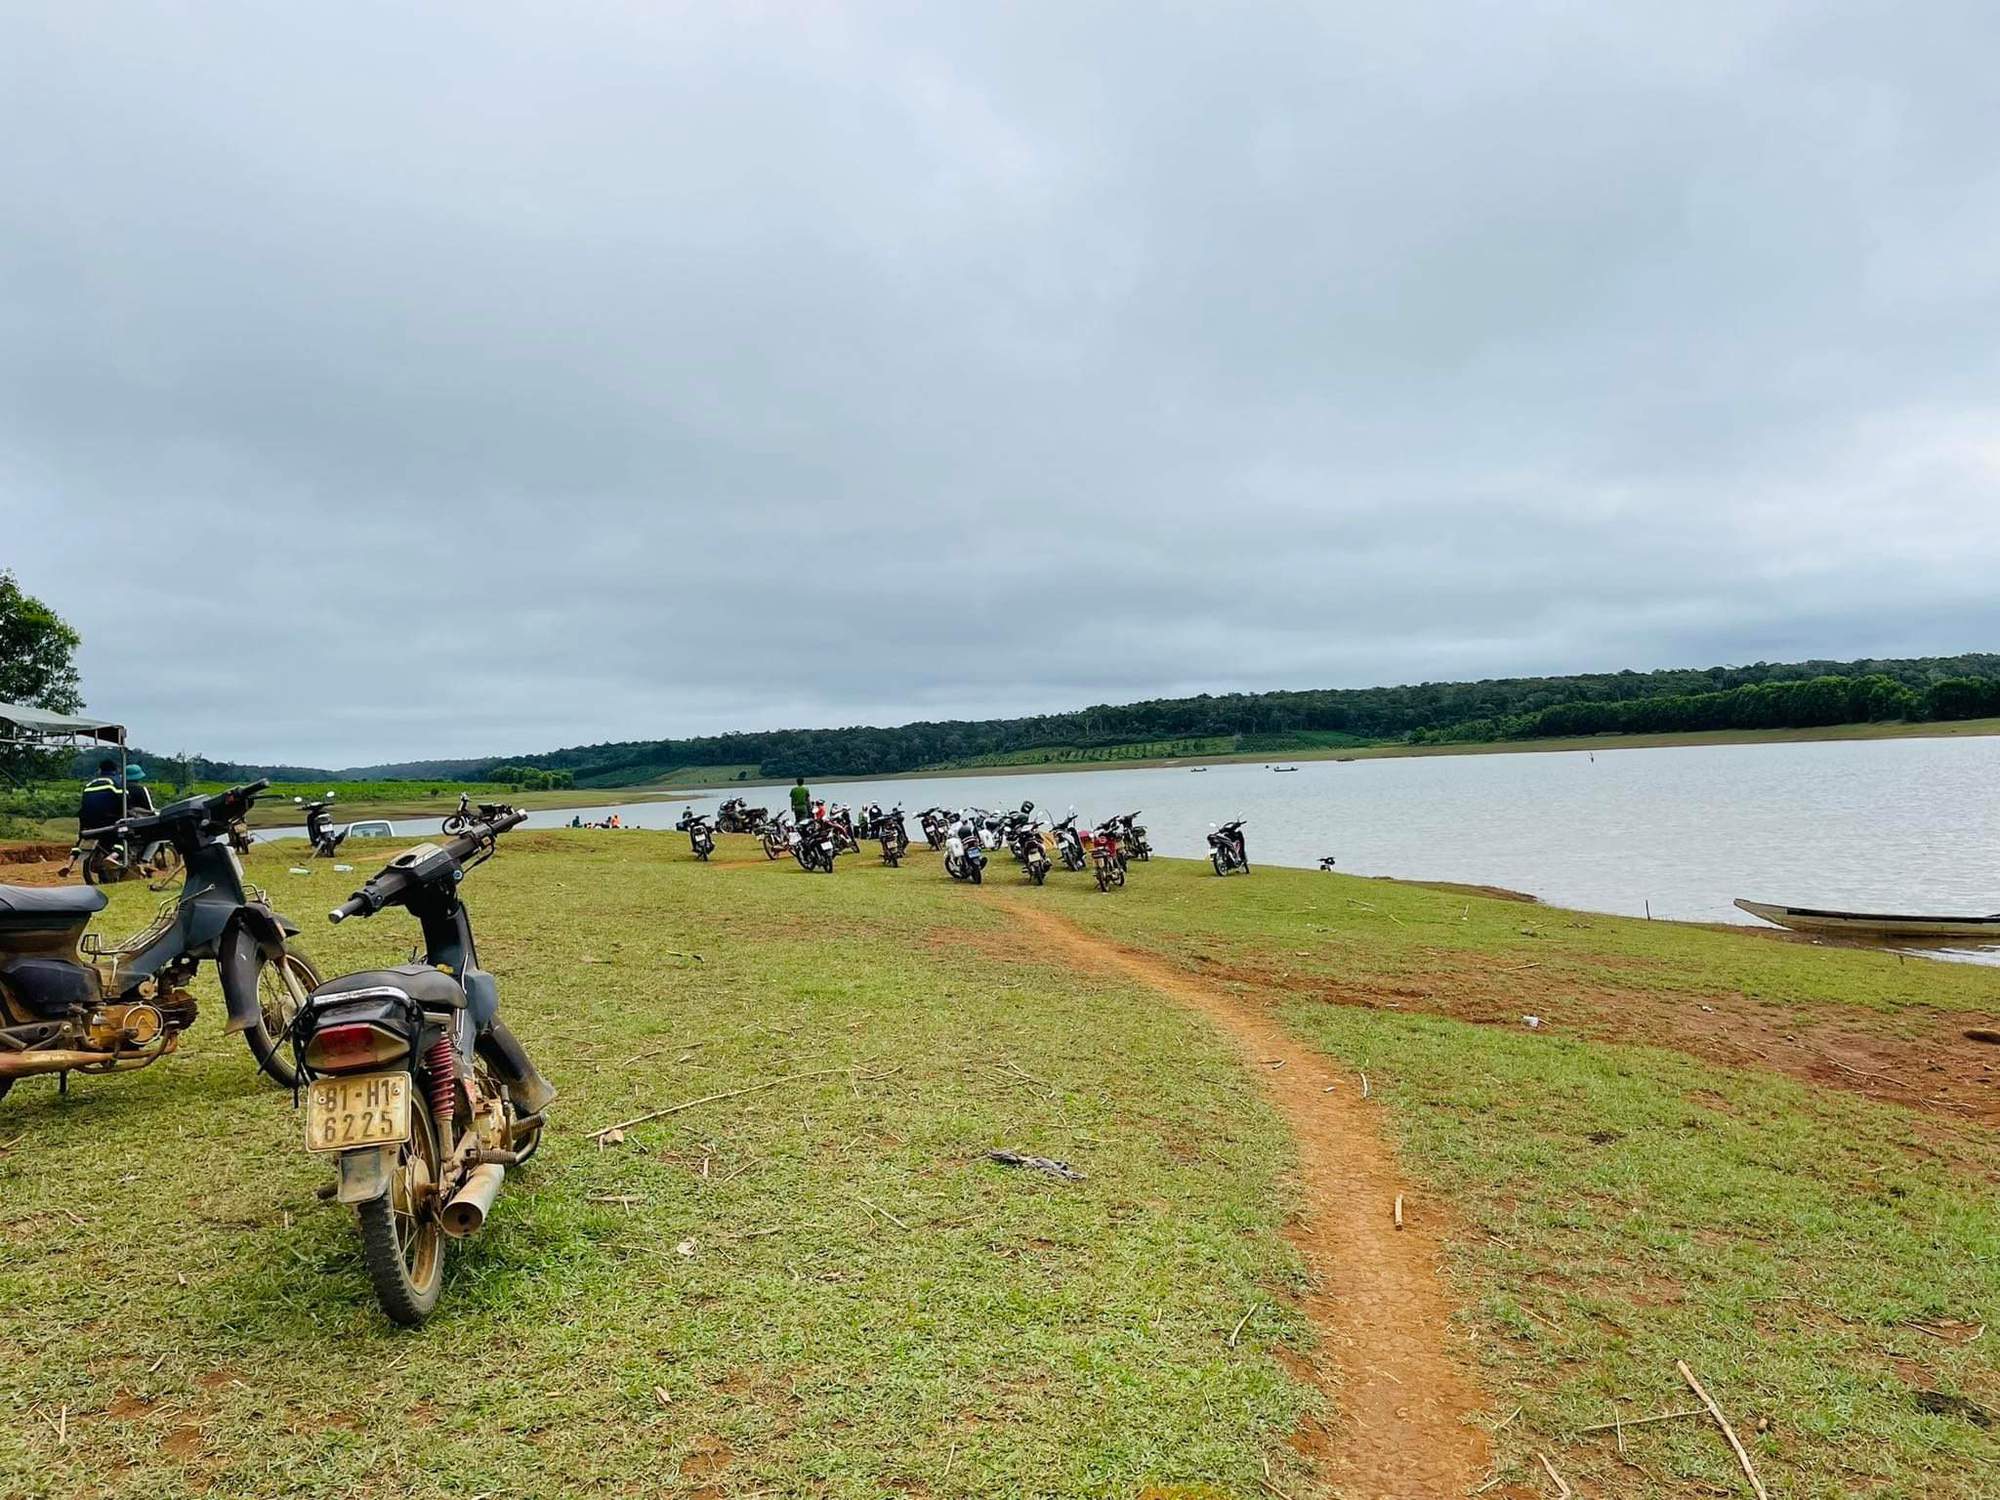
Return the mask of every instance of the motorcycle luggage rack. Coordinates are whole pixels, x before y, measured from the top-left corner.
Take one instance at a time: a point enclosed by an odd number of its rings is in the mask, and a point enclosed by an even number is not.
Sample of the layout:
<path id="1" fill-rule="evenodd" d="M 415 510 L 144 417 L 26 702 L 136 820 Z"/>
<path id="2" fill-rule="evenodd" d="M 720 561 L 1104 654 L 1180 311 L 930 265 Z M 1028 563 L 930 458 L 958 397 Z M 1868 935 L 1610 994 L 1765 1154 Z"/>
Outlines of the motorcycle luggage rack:
<path id="1" fill-rule="evenodd" d="M 85 957 L 93 959 L 117 958 L 141 951 L 166 934 L 178 918 L 179 903 L 177 898 L 169 898 L 160 905 L 151 921 L 139 931 L 115 943 L 106 944 L 101 933 L 86 932 L 79 941 L 79 950 Z"/>

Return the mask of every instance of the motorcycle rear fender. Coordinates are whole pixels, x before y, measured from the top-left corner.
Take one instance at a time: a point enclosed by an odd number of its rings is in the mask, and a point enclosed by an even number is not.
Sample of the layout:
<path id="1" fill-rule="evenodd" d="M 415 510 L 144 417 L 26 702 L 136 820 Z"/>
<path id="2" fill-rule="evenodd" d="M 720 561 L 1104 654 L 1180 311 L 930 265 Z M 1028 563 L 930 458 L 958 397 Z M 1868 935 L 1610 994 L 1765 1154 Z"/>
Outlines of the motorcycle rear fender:
<path id="1" fill-rule="evenodd" d="M 374 1201 L 388 1192 L 399 1148 L 395 1146 L 382 1146 L 343 1152 L 338 1159 L 337 1201 L 344 1204 L 356 1204 Z"/>

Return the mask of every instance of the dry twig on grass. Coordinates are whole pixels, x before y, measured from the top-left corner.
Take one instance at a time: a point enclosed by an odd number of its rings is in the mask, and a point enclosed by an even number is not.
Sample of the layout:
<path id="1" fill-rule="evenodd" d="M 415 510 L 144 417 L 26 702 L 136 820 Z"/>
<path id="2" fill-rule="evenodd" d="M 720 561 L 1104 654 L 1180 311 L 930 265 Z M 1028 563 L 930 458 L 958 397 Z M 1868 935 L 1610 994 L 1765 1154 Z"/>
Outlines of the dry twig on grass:
<path id="1" fill-rule="evenodd" d="M 1548 1475 L 1557 1487 L 1557 1500 L 1569 1500 L 1573 1493 L 1560 1474 L 1556 1470 L 1546 1454 L 1538 1453 L 1537 1456 Z"/>
<path id="2" fill-rule="evenodd" d="M 1702 1415 L 1706 1409 L 1699 1407 L 1636 1418 L 1619 1419 L 1578 1429 L 1579 1435 L 1631 1428 L 1661 1422 Z"/>
<path id="3" fill-rule="evenodd" d="M 1233 1328 L 1227 1339 L 1227 1347 L 1233 1348 L 1237 1346 L 1241 1333 L 1257 1309 L 1258 1304 L 1253 1303 L 1246 1311 Z"/>
<path id="4" fill-rule="evenodd" d="M 1721 1429 L 1733 1450 L 1758 1500 L 1769 1500 L 1768 1492 L 1757 1474 L 1746 1450 L 1722 1411 L 1684 1361 L 1676 1361 L 1676 1368 Z"/>
<path id="5" fill-rule="evenodd" d="M 866 1198 L 857 1196 L 856 1201 L 862 1205 L 904 1231 L 908 1232 L 911 1227 L 908 1223 Z"/>

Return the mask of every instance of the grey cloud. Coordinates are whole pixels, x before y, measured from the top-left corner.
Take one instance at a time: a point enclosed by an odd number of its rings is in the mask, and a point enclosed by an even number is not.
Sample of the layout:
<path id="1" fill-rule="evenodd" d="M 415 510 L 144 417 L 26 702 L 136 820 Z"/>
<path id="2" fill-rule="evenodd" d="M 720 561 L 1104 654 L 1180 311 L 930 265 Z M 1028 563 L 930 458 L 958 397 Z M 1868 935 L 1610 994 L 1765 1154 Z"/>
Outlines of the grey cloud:
<path id="1" fill-rule="evenodd" d="M 1990 646 L 2000 545 L 2000 260 L 2000 98 L 1985 76 L 2000 24 L 1983 5 L 1451 6 L 1005 7 L 538 5 L 153 8 L 69 3 L 19 7 L 0 77 L 0 557 L 84 630 L 86 688 L 151 745 L 339 763 L 742 727 L 1026 711 L 1158 693 Z"/>

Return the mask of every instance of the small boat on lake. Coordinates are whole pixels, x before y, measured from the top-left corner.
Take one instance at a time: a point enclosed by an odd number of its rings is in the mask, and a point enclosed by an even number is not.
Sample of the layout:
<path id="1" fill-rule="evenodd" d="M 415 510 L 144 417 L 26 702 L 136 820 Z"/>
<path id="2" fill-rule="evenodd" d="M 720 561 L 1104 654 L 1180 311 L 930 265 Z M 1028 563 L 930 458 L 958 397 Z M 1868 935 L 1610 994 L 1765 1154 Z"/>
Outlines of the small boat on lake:
<path id="1" fill-rule="evenodd" d="M 2000 944 L 2000 914 L 1977 916 L 1878 914 L 1787 906 L 1736 899 L 1734 905 L 1746 913 L 1790 930 L 1877 941 L 1896 941 L 1949 939 Z"/>
<path id="2" fill-rule="evenodd" d="M 1299 768 L 1295 766 L 1276 766 L 1271 768 L 1274 773 L 1290 773 L 1297 772 Z"/>

